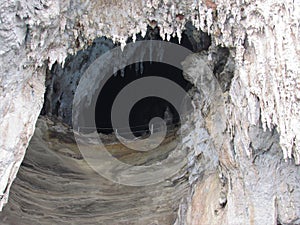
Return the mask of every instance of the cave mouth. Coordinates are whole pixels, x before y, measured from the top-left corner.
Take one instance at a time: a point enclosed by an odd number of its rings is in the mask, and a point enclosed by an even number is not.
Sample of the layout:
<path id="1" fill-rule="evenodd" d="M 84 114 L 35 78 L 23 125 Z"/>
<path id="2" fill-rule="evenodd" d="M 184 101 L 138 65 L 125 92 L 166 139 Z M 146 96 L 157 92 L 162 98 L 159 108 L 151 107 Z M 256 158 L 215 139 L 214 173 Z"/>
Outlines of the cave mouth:
<path id="1" fill-rule="evenodd" d="M 110 77 L 101 90 L 98 96 L 95 111 L 95 122 L 98 133 L 106 134 L 110 134 L 116 130 L 113 129 L 118 129 L 120 135 L 122 135 L 123 127 L 115 128 L 112 127 L 111 116 L 112 107 L 114 100 L 120 91 L 129 84 L 134 81 L 145 77 L 154 76 L 162 77 L 170 80 L 178 85 L 187 92 L 194 86 L 184 78 L 181 70 L 173 66 L 164 63 L 156 62 L 143 62 L 136 65 L 127 65 L 122 71 L 118 71 L 114 76 Z M 150 133 L 149 127 L 149 123 L 152 118 L 159 117 L 166 121 L 167 127 L 167 132 L 171 131 L 175 128 L 180 126 L 180 121 L 179 114 L 171 103 L 161 98 L 153 96 L 149 96 L 138 101 L 132 108 L 129 115 L 129 121 L 130 129 L 134 136 L 139 137 Z"/>
<path id="2" fill-rule="evenodd" d="M 94 40 L 92 44 L 85 49 L 79 51 L 74 55 L 68 55 L 63 66 L 58 63 L 54 64 L 51 69 L 46 71 L 46 89 L 43 108 L 41 112 L 41 116 L 47 116 L 58 119 L 73 128 L 72 119 L 72 109 L 74 96 L 81 78 L 90 65 L 99 57 L 109 51 L 119 46 L 121 43 L 114 43 L 111 39 L 104 37 L 99 37 Z M 130 82 L 146 76 L 158 76 L 167 78 L 175 82 L 185 90 L 189 89 L 187 82 L 184 78 L 181 71 L 169 65 L 164 65 L 161 63 L 144 61 L 135 65 L 129 65 L 119 71 L 109 79 L 99 97 L 95 96 L 95 100 L 103 103 L 102 95 L 106 96 L 109 100 L 104 100 L 104 104 L 109 108 L 101 107 L 104 112 L 99 112 L 99 106 L 90 110 L 97 110 L 96 114 L 93 112 L 91 116 L 95 117 L 95 121 L 98 133 L 107 134 L 112 133 L 110 118 L 107 112 L 112 103 L 106 103 L 112 100 L 112 96 L 116 96 L 116 92 Z M 196 29 L 189 21 L 185 26 L 180 43 L 176 36 L 172 36 L 169 42 L 184 47 L 192 52 L 196 52 L 207 51 L 211 45 L 211 37 L 206 33 Z M 165 107 L 167 103 L 157 99 L 151 99 L 143 100 L 133 107 L 130 120 L 130 124 L 133 132 L 140 133 L 134 126 L 141 126 L 146 129 L 143 125 L 148 122 L 147 115 L 143 122 L 136 115 L 141 106 L 149 105 L 153 105 L 156 100 L 161 107 Z M 147 40 L 156 40 L 163 41 L 160 35 L 160 31 L 159 27 L 152 28 L 148 26 L 145 36 L 142 36 L 141 33 L 136 35 L 136 42 Z M 170 104 L 168 106 L 174 118 L 176 113 Z M 95 125 L 89 122 L 86 129 L 87 133 L 91 130 L 90 127 Z M 134 39 L 128 38 L 127 43 L 132 43 Z M 181 58 L 180 56 L 168 55 L 172 57 Z M 158 114 L 162 115 L 162 113 L 154 112 L 154 115 Z M 173 123 L 179 123 L 175 118 Z M 151 110 L 153 115 L 153 109 L 149 109 Z"/>
<path id="3" fill-rule="evenodd" d="M 121 185 L 105 179 L 97 174 L 87 165 L 79 151 L 74 139 L 72 124 L 72 104 L 75 92 L 81 77 L 89 66 L 100 55 L 116 47 L 111 40 L 103 37 L 95 40 L 93 45 L 84 50 L 80 51 L 74 56 L 68 56 L 64 67 L 58 64 L 54 65 L 51 71 L 47 71 L 45 100 L 43 109 L 41 114 L 50 118 L 41 117 L 37 125 L 37 131 L 33 137 L 13 188 L 11 201 L 6 209 L 6 213 L 11 218 L 30 224 L 51 224 L 55 223 L 64 224 L 72 222 L 83 224 L 96 224 L 100 221 L 105 224 L 118 224 L 122 223 L 131 224 L 139 220 L 146 224 L 152 224 L 154 220 L 162 224 L 173 224 L 178 216 L 178 209 L 183 196 L 187 195 L 187 187 L 189 183 L 189 171 L 185 166 L 173 177 L 155 185 L 139 187 Z M 120 90 L 130 83 L 147 76 L 159 76 L 170 80 L 177 84 L 186 91 L 194 95 L 194 86 L 184 78 L 182 70 L 163 63 L 145 61 L 136 66 L 136 64 L 127 66 L 108 79 L 97 97 L 96 106 L 92 114 L 98 133 L 105 134 L 113 133 L 110 114 L 113 101 Z M 167 128 L 170 132 L 186 122 L 180 120 L 178 113 L 170 102 L 157 97 L 148 97 L 140 100 L 132 107 L 129 117 L 129 124 L 134 135 L 139 137 L 149 133 L 149 120 L 154 117 L 160 117 L 169 121 Z M 186 150 L 193 151 L 183 141 L 175 139 L 171 134 L 162 145 L 152 151 L 143 152 L 131 151 L 108 137 L 107 149 L 113 157 L 130 165 L 148 165 L 159 161 L 158 165 L 176 150 Z M 196 51 L 207 50 L 210 43 L 208 35 L 202 32 L 198 33 L 201 38 L 193 39 L 194 29 L 190 29 L 183 34 L 182 45 Z M 182 128 L 182 134 L 187 136 L 189 131 L 194 129 L 193 124 L 187 123 Z M 157 29 L 152 29 L 145 35 L 152 38 L 159 33 Z M 171 41 L 179 42 L 174 37 Z M 50 216 L 42 218 L 41 214 Z M 24 183 L 27 187 L 24 193 Z M 198 98 L 192 99 L 198 102 Z"/>

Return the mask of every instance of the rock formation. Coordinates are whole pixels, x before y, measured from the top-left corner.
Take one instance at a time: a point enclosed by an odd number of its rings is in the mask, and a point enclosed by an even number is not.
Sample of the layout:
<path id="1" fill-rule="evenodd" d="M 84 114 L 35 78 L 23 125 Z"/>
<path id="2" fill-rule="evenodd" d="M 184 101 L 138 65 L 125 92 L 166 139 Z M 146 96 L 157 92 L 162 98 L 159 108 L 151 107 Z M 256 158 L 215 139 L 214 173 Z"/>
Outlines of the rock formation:
<path id="1" fill-rule="evenodd" d="M 168 41 L 175 35 L 180 39 L 188 21 L 199 31 L 190 33 L 193 37 L 192 44 L 202 46 L 204 37 L 201 32 L 207 32 L 211 38 L 211 45 L 207 51 L 202 51 L 188 57 L 183 64 L 185 76 L 199 91 L 194 93 L 194 105 L 195 113 L 191 115 L 187 123 L 191 129 L 188 133 L 189 141 L 183 143 L 189 150 L 187 170 L 189 193 L 182 195 L 175 224 L 300 224 L 300 186 L 299 182 L 300 146 L 300 46 L 299 38 L 300 2 L 289 0 L 284 2 L 268 0 L 264 1 L 204 0 L 171 1 L 167 0 L 131 1 L 58 1 L 54 0 L 42 1 L 30 1 L 21 0 L 13 2 L 5 0 L 1 3 L 0 24 L 1 61 L 0 94 L 0 150 L 0 210 L 7 203 L 10 189 L 22 162 L 36 123 L 44 102 L 45 87 L 50 79 L 46 78 L 46 73 L 56 62 L 64 67 L 68 54 L 74 54 L 92 44 L 97 37 L 105 37 L 113 40 L 106 48 L 111 49 L 114 44 L 125 47 L 127 39 L 131 37 L 134 42 L 141 36 L 159 34 L 161 38 Z M 206 77 L 208 73 L 215 78 L 218 84 Z M 67 77 L 61 79 L 62 84 L 69 81 Z M 147 28 L 152 27 L 152 33 L 147 33 Z M 64 111 L 65 115 L 69 115 L 70 111 Z M 79 64 L 77 70 L 83 68 Z"/>

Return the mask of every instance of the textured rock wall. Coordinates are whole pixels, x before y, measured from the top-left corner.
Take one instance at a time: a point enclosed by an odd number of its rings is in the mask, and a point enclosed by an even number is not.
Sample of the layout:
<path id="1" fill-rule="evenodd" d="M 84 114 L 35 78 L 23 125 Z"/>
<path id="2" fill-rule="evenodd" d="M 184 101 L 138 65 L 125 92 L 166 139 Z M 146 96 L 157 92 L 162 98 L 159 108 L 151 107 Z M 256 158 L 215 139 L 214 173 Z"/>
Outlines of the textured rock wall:
<path id="1" fill-rule="evenodd" d="M 292 163 L 284 162 L 279 144 L 279 136 L 275 129 L 264 132 L 261 123 L 248 129 L 253 155 L 251 161 L 239 144 L 241 137 L 237 126 L 235 136 L 230 139 L 230 116 L 226 112 L 232 103 L 228 94 L 228 89 L 234 69 L 233 57 L 227 54 L 225 49 L 211 47 L 209 51 L 191 55 L 183 64 L 185 78 L 195 85 L 193 92 L 193 105 L 196 109 L 183 126 L 183 140 L 181 149 L 188 149 L 188 163 L 185 168 L 165 183 L 136 189 L 111 183 L 94 173 L 86 164 L 77 148 L 70 128 L 42 117 L 37 125 L 35 134 L 30 143 L 24 163 L 13 186 L 10 200 L 0 217 L 3 224 L 19 223 L 44 224 L 58 223 L 63 224 L 81 223 L 94 224 L 100 221 L 104 224 L 116 223 L 121 224 L 172 224 L 176 218 L 176 210 L 181 198 L 176 224 L 299 224 L 300 189 L 298 181 L 300 177 L 299 168 Z M 143 162 L 143 157 L 129 156 L 127 150 L 120 148 L 120 152 L 114 151 L 117 156 L 135 162 L 139 159 Z M 83 60 L 80 54 L 75 62 Z M 140 210 L 138 217 L 136 210 L 137 204 Z M 219 79 L 214 79 L 213 72 L 219 71 L 215 75 Z M 161 149 L 168 148 L 166 143 Z M 70 68 L 76 70 L 76 66 Z M 119 199 L 123 199 L 120 205 Z M 149 217 L 149 211 L 153 212 Z"/>
<path id="2" fill-rule="evenodd" d="M 180 35 L 186 21 L 191 20 L 196 27 L 211 33 L 215 43 L 235 48 L 234 54 L 236 69 L 229 93 L 232 100 L 227 109 L 229 138 L 237 137 L 234 144 L 251 159 L 256 153 L 251 147 L 249 128 L 262 120 L 262 128 L 276 128 L 280 136 L 280 145 L 285 159 L 294 157 L 296 163 L 300 164 L 299 149 L 300 144 L 299 99 L 300 88 L 299 73 L 299 27 L 300 3 L 296 1 L 234 1 L 218 0 L 214 3 L 210 1 L 161 1 L 157 0 L 147 1 L 71 1 L 5 1 L 1 3 L 0 26 L 1 57 L 0 99 L 1 128 L 0 183 L 0 209 L 7 200 L 10 185 L 14 178 L 24 155 L 26 147 L 34 129 L 34 124 L 41 108 L 44 89 L 45 65 L 52 66 L 55 60 L 63 64 L 68 53 L 73 53 L 89 44 L 97 36 L 107 36 L 124 46 L 127 38 L 141 32 L 145 34 L 147 25 L 159 24 L 162 37 L 168 39 L 173 35 Z"/>
<path id="3" fill-rule="evenodd" d="M 230 224 L 234 225 L 241 224 L 300 224 L 299 210 L 300 206 L 300 188 L 299 184 L 300 174 L 300 168 L 291 161 L 286 163 L 282 156 L 279 133 L 275 129 L 264 131 L 263 126 L 259 119 L 260 112 L 258 103 L 255 107 L 254 114 L 257 118 L 257 124 L 246 127 L 239 125 L 234 125 L 234 133 L 232 137 L 231 112 L 227 110 L 232 108 L 233 100 L 229 92 L 223 89 L 224 79 L 218 79 L 219 87 L 215 80 L 208 80 L 207 76 L 212 77 L 214 61 L 210 55 L 203 54 L 190 56 L 184 63 L 184 70 L 188 79 L 201 89 L 200 96 L 196 96 L 198 108 L 198 114 L 190 123 L 195 125 L 193 143 L 195 144 L 192 148 L 194 158 L 188 162 L 194 162 L 193 168 L 198 176 L 196 184 L 191 185 L 191 194 L 182 205 L 181 208 L 185 208 L 179 215 L 177 224 Z M 244 128 L 248 134 L 250 142 L 249 146 L 252 156 L 249 160 L 248 152 L 244 150 Z M 222 72 L 224 76 L 233 69 L 232 60 L 229 56 Z M 206 143 L 212 142 L 209 149 L 202 145 L 203 138 Z M 233 82 L 231 88 L 235 86 Z"/>
<path id="4" fill-rule="evenodd" d="M 151 224 L 162 225 L 172 225 L 176 219 L 176 212 L 181 198 L 187 193 L 189 186 L 185 175 L 174 177 L 158 184 L 140 187 L 128 186 L 113 182 L 101 176 L 90 167 L 80 153 L 75 141 L 72 129 L 57 120 L 51 120 L 46 117 L 39 117 L 36 129 L 27 151 L 25 158 L 14 183 L 13 183 L 9 201 L 0 214 L 0 225 L 20 224 L 45 225 L 59 224 L 63 225 L 76 224 L 100 224 L 107 225 L 111 224 L 126 225 L 147 225 Z M 105 146 L 117 159 L 130 164 L 142 164 L 158 158 L 157 155 L 169 154 L 179 142 L 174 135 L 169 135 L 162 146 L 146 154 L 142 154 L 127 148 L 110 136 L 104 138 L 110 143 Z M 97 151 L 106 151 L 101 147 L 96 145 Z"/>

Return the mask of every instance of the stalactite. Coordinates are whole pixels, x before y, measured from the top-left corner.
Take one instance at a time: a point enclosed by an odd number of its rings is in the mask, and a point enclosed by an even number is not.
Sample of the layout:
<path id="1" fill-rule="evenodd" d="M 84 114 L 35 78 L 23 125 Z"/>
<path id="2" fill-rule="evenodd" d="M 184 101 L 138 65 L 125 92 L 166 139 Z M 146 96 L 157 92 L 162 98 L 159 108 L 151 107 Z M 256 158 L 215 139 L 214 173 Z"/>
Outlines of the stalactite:
<path id="1" fill-rule="evenodd" d="M 294 158 L 296 164 L 300 164 L 300 106 L 299 102 L 300 90 L 300 82 L 299 78 L 300 64 L 299 54 L 300 50 L 299 37 L 300 1 L 288 0 L 284 2 L 278 0 L 254 1 L 218 0 L 214 2 L 209 0 L 165 1 L 154 0 L 150 1 L 134 1 L 134 8 L 132 1 L 124 1 L 116 2 L 98 0 L 82 1 L 63 1 L 51 0 L 38 4 L 31 1 L 20 0 L 15 2 L 4 0 L 1 7 L 0 41 L 1 45 L 0 56 L 1 61 L 0 96 L 1 130 L 0 148 L 6 153 L 0 155 L 0 183 L 12 182 L 25 153 L 28 142 L 33 133 L 35 123 L 41 109 L 44 90 L 45 64 L 50 68 L 56 62 L 63 64 L 68 53 L 75 54 L 79 50 L 87 47 L 91 40 L 98 36 L 105 36 L 119 43 L 123 49 L 126 44 L 127 37 L 134 36 L 139 33 L 144 37 L 146 33 L 149 17 L 155 18 L 160 29 L 160 37 L 169 40 L 176 32 L 179 37 L 183 27 L 176 18 L 177 13 L 184 15 L 186 21 L 191 20 L 195 27 L 211 34 L 214 45 L 221 45 L 230 47 L 235 59 L 235 75 L 228 94 L 232 100 L 228 124 L 232 125 L 231 131 L 235 132 L 239 127 L 241 136 L 239 144 L 243 147 L 250 157 L 253 155 L 250 148 L 249 127 L 260 122 L 256 118 L 260 118 L 265 129 L 275 127 L 280 135 L 280 144 L 283 150 L 284 159 Z M 9 191 L 5 185 L 0 187 L 0 210 L 7 199 Z M 34 97 L 28 82 L 34 83 Z M 143 64 L 139 63 L 139 72 L 143 74 Z"/>

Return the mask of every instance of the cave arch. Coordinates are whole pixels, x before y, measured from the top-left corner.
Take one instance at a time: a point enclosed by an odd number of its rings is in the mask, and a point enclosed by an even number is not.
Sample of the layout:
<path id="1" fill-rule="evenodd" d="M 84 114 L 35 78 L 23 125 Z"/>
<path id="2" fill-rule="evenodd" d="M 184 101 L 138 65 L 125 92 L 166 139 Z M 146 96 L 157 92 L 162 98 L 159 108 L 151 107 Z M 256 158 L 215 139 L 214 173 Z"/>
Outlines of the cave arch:
<path id="1" fill-rule="evenodd" d="M 51 123 L 45 124 L 43 120 L 38 123 L 37 133 L 34 137 L 28 151 L 28 155 L 23 164 L 20 171 L 20 181 L 24 177 L 30 176 L 31 171 L 34 171 L 36 168 L 51 170 L 53 174 L 59 174 L 63 172 L 64 177 L 60 178 L 64 182 L 70 182 L 71 191 L 74 186 L 78 187 L 79 183 L 83 185 L 93 185 L 85 179 L 93 173 L 91 172 L 85 173 L 85 170 L 77 170 L 81 167 L 75 163 L 82 157 L 68 149 L 72 140 L 67 128 L 54 121 L 54 129 L 44 130 L 47 126 L 52 127 Z M 80 78 L 80 72 L 83 72 L 88 66 L 90 62 L 88 56 L 89 54 L 93 55 L 93 48 L 79 52 L 74 58 L 70 56 L 66 63 L 65 68 L 61 68 L 57 64 L 50 72 L 47 82 L 48 86 L 46 97 L 46 101 L 50 104 L 44 108 L 44 113 L 54 117 L 57 116 L 59 121 L 63 121 L 69 123 L 68 117 L 70 112 L 69 110 L 72 100 L 73 93 Z M 190 178 L 182 178 L 180 177 L 173 180 L 166 181 L 169 188 L 179 191 L 175 197 L 168 195 L 163 189 L 158 192 L 166 195 L 165 198 L 169 197 L 174 204 L 178 204 L 181 198 L 182 194 L 186 191 L 185 186 Z M 199 87 L 203 92 L 208 85 L 200 86 L 203 79 L 196 70 L 194 76 L 190 76 L 187 69 L 181 76 L 185 83 L 190 83 L 187 86 Z M 87 200 L 88 204 L 95 205 L 91 212 L 99 215 L 103 212 L 101 207 L 103 202 L 95 202 L 92 198 Z M 195 131 L 195 125 L 191 123 L 185 123 L 184 132 L 184 137 L 196 136 L 196 133 L 190 133 Z M 108 50 L 114 45 L 108 40 L 100 39 L 98 43 L 93 47 L 102 46 L 103 51 Z M 190 151 L 193 158 L 193 146 L 190 146 L 191 142 L 187 141 L 187 143 L 179 143 L 178 150 Z M 153 159 L 162 161 L 167 159 L 169 152 L 165 152 L 161 157 L 154 154 L 146 164 L 152 163 Z M 104 182 L 104 191 L 113 192 L 120 192 L 119 185 L 113 186 L 107 190 L 105 188 L 108 182 L 106 179 Z M 174 219 L 176 213 L 168 204 L 169 201 L 165 201 L 162 206 L 167 210 L 170 210 L 170 214 Z M 63 211 L 68 207 L 63 205 L 59 210 L 61 215 L 67 216 L 70 220 L 74 219 L 73 215 L 67 215 L 67 211 Z M 44 138 L 50 138 L 58 148 L 51 150 Z M 103 204 L 116 207 L 116 211 L 120 208 L 115 206 L 115 201 Z M 136 194 L 138 190 L 133 188 L 129 190 L 130 195 L 132 193 Z M 122 78 L 122 70 L 120 70 L 116 77 L 123 79 L 127 77 Z M 56 187 L 43 187 L 47 190 L 50 189 L 55 193 Z M 199 102 L 198 95 L 194 95 L 195 104 Z M 40 175 L 47 181 L 47 173 L 44 173 Z M 136 210 L 127 205 L 131 214 Z M 77 72 L 72 71 L 72 65 L 79 69 Z M 147 193 L 147 187 L 140 189 L 143 193 Z M 22 204 L 23 200 L 17 198 L 17 204 Z M 50 208 L 56 205 L 54 201 L 48 205 Z M 198 115 L 191 114 L 190 117 L 196 119 Z M 86 188 L 80 189 L 81 193 L 85 194 Z M 68 176 L 73 173 L 76 179 L 70 178 Z M 35 220 L 36 217 L 31 215 L 30 220 Z M 144 70 L 147 66 L 147 62 L 143 64 Z M 36 144 L 40 142 L 42 143 L 36 149 Z M 83 98 L 83 101 L 89 101 L 89 98 Z M 28 185 L 35 185 L 36 180 Z M 57 182 L 58 190 L 60 187 L 60 182 Z M 181 85 L 188 90 L 190 90 L 185 85 Z M 126 153 L 133 157 L 132 153 L 124 152 Z M 124 188 L 125 193 L 130 188 Z M 28 196 L 21 195 L 26 200 Z M 59 220 L 61 217 L 52 216 Z M 47 134 L 42 137 L 38 134 Z M 172 152 L 174 147 L 169 146 Z M 71 167 L 74 163 L 78 166 Z M 15 209 L 15 212 L 19 212 L 19 209 Z M 173 68 L 167 67 L 168 71 Z M 142 156 L 134 155 L 137 158 Z M 94 221 L 98 218 L 91 218 Z M 205 92 L 207 97 L 210 95 Z M 56 83 L 55 87 L 50 85 L 52 85 Z M 155 194 L 154 191 L 149 194 Z M 77 208 L 80 209 L 80 203 Z M 126 76 L 126 68 L 124 73 Z M 197 90 L 200 94 L 201 90 Z M 153 101 L 157 102 L 157 98 Z M 109 218 L 105 218 L 106 222 Z M 54 72 L 57 75 L 53 76 Z M 60 196 L 64 199 L 65 196 Z M 156 64 L 152 62 L 153 66 Z M 60 143 L 61 140 L 64 144 Z M 94 180 L 100 180 L 98 178 Z M 162 187 L 158 185 L 158 188 Z M 155 188 L 153 190 L 159 190 Z M 162 217 L 165 217 L 165 213 Z M 74 59 L 76 57 L 80 58 Z M 82 219 L 77 219 L 78 221 Z"/>

